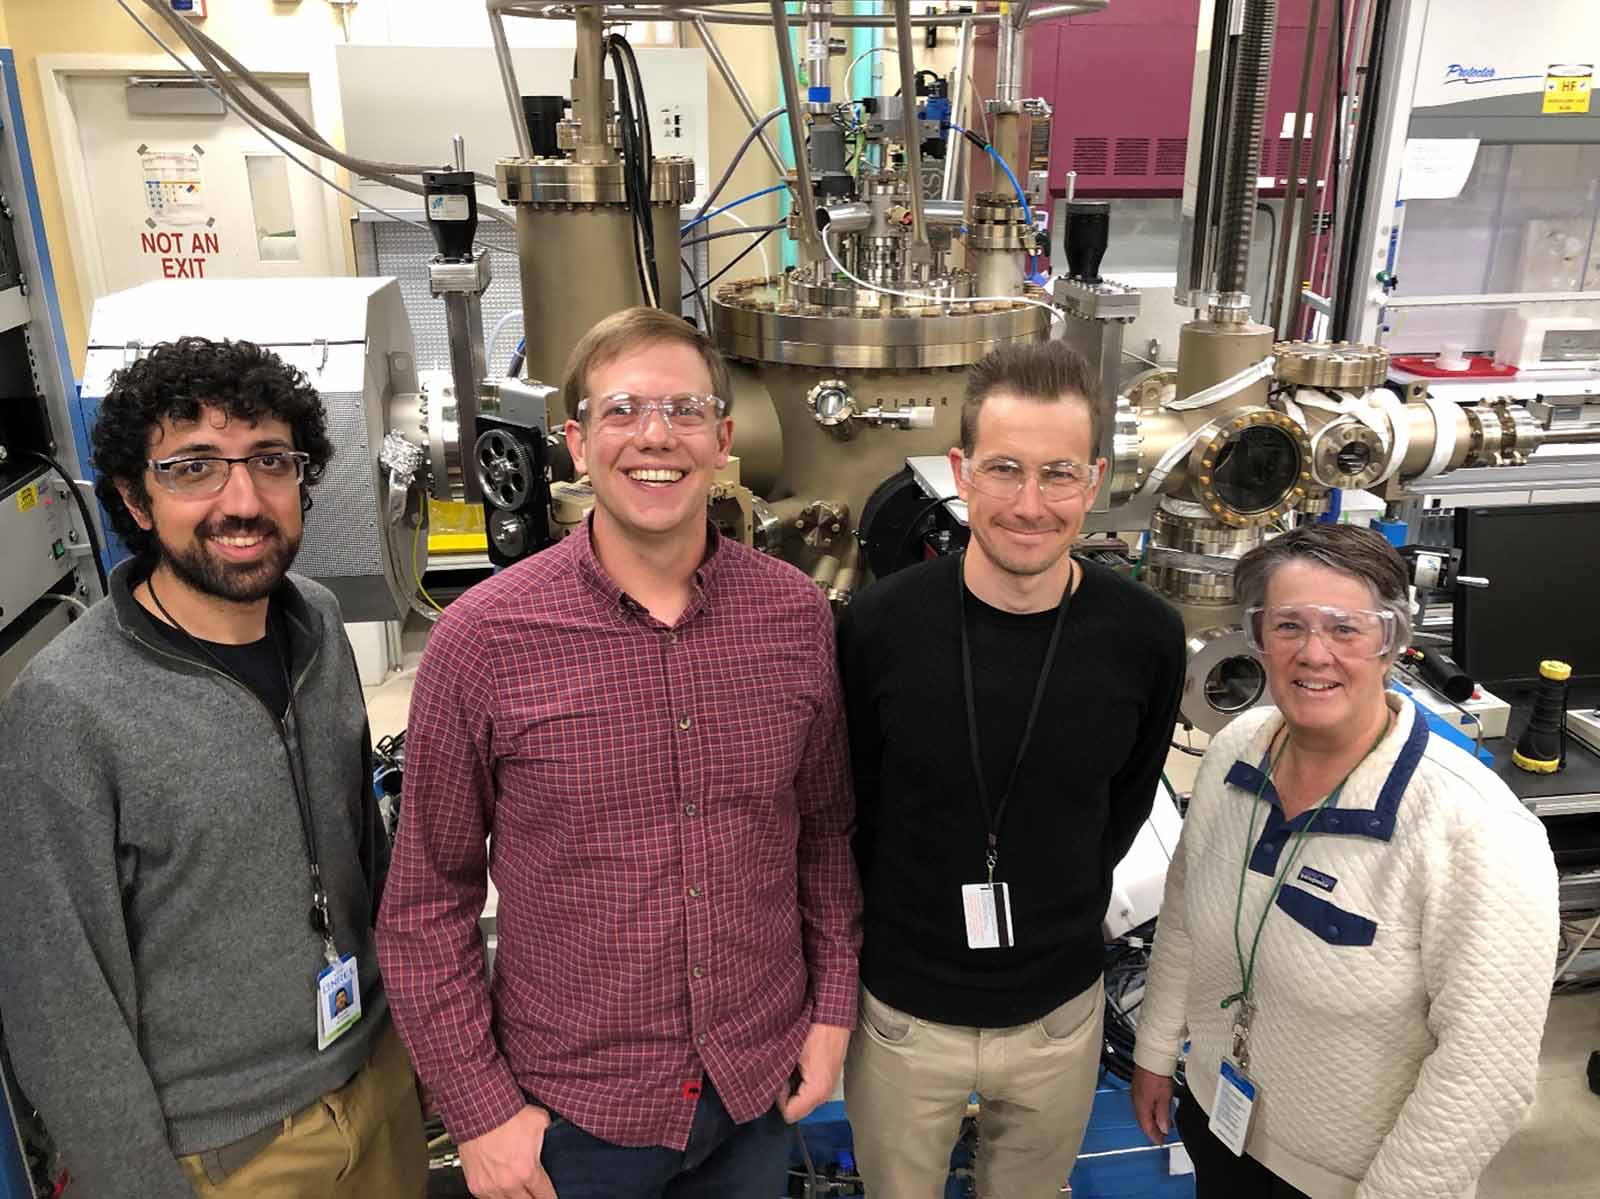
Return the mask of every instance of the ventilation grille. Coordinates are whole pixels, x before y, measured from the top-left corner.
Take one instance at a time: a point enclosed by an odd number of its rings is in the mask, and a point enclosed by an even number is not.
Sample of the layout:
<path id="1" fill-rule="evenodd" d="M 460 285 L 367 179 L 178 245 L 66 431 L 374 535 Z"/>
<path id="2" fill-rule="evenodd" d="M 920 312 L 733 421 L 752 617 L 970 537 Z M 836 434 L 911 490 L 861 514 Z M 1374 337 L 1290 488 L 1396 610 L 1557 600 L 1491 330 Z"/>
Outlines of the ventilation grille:
<path id="1" fill-rule="evenodd" d="M 1118 138 L 1115 144 L 1115 174 L 1122 176 L 1142 176 L 1148 173 L 1151 143 L 1149 138 L 1130 138 Z"/>
<path id="2" fill-rule="evenodd" d="M 1108 139 L 1095 137 L 1080 137 L 1073 140 L 1073 168 L 1080 176 L 1100 176 L 1107 174 L 1109 154 L 1109 146 Z"/>
<path id="3" fill-rule="evenodd" d="M 1114 176 L 1127 179 L 1152 179 L 1158 177 L 1181 177 L 1185 170 L 1187 138 L 1111 137 L 1081 136 L 1072 139 L 1072 168 L 1080 176 Z M 1264 162 L 1263 170 L 1269 169 Z"/>
<path id="4" fill-rule="evenodd" d="M 1185 171 L 1187 143 L 1185 138 L 1159 138 L 1156 144 L 1155 175 L 1182 175 Z"/>

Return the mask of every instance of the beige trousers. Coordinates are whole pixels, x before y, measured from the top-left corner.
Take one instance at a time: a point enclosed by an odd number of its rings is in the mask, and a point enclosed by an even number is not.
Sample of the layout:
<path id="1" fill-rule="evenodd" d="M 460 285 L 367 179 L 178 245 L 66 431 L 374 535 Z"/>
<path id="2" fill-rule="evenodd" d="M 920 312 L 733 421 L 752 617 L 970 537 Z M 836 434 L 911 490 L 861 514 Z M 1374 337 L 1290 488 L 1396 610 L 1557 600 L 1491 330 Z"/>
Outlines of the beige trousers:
<path id="1" fill-rule="evenodd" d="M 1090 1113 L 1102 1046 L 1103 985 L 1099 982 L 1034 1023 L 991 1030 L 947 1025 L 911 1017 L 862 990 L 860 1018 L 848 1050 L 844 1071 L 845 1100 L 858 1165 L 869 1199 L 943 1199 L 951 1155 L 972 1092 L 979 1093 L 977 1176 L 978 1199 L 1057 1199 L 1067 1184 Z"/>
<path id="2" fill-rule="evenodd" d="M 428 1159 L 419 1098 L 412 1066 L 399 1036 L 391 1026 L 375 1043 L 373 1054 L 351 1081 L 283 1121 L 283 1131 L 261 1152 L 219 1183 L 210 1182 L 204 1155 L 187 1155 L 178 1159 L 198 1195 L 207 1199 L 423 1199 L 427 1189 Z"/>

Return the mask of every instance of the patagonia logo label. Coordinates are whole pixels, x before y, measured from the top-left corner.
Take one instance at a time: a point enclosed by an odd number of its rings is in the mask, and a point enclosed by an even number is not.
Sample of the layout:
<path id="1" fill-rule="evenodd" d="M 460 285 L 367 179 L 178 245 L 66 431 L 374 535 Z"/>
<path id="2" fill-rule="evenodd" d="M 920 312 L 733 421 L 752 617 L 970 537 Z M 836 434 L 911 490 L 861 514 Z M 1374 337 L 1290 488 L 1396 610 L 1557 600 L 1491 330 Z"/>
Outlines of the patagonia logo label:
<path id="1" fill-rule="evenodd" d="M 1299 880 L 1329 892 L 1333 891 L 1337 884 L 1337 879 L 1329 875 L 1316 870 L 1308 866 L 1303 866 L 1298 875 Z"/>

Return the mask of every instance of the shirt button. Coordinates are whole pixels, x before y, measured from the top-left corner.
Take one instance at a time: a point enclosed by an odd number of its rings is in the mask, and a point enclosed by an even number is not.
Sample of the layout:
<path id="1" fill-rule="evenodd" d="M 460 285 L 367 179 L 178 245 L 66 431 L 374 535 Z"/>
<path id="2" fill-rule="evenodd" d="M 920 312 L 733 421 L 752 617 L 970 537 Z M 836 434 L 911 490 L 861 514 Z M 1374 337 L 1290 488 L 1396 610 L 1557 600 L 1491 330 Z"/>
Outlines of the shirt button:
<path id="1" fill-rule="evenodd" d="M 678 639 L 678 635 L 676 631 L 668 631 L 665 638 L 668 644 L 675 644 Z"/>
<path id="2" fill-rule="evenodd" d="M 680 731 L 686 731 L 690 729 L 692 722 L 691 716 L 685 715 L 679 718 L 677 722 L 677 726 Z"/>
<path id="3" fill-rule="evenodd" d="M 694 978 L 702 978 L 705 974 L 705 968 L 700 965 L 696 965 L 691 968 L 691 973 Z"/>
<path id="4" fill-rule="evenodd" d="M 687 890 L 688 896 L 692 898 L 699 898 L 702 894 L 702 889 L 698 886 L 690 885 Z"/>
<path id="5" fill-rule="evenodd" d="M 708 1040 L 707 1034 L 702 1033 L 697 1035 L 695 1038 L 695 1042 L 697 1046 L 704 1046 Z"/>
<path id="6" fill-rule="evenodd" d="M 697 814 L 697 806 L 694 802 L 689 802 L 684 804 L 683 810 L 686 815 L 693 816 Z"/>
<path id="7" fill-rule="evenodd" d="M 1329 937 L 1337 937 L 1340 931 L 1339 926 L 1335 925 L 1330 925 L 1327 930 Z"/>

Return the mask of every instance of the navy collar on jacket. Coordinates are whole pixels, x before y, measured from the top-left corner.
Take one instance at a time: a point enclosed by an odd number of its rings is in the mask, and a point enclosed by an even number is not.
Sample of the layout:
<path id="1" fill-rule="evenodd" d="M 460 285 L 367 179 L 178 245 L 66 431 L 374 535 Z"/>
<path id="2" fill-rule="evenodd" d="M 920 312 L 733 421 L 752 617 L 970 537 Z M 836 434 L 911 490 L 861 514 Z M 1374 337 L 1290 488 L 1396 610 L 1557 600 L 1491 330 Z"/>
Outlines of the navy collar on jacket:
<path id="1" fill-rule="evenodd" d="M 1225 777 L 1225 784 L 1238 787 L 1252 797 L 1260 795 L 1269 802 L 1267 822 L 1251 856 L 1250 870 L 1271 876 L 1276 873 L 1279 856 L 1290 837 L 1303 828 L 1310 834 L 1315 833 L 1365 837 L 1384 842 L 1392 840 L 1400 803 L 1424 753 L 1430 733 L 1428 725 L 1412 703 L 1403 701 L 1402 714 L 1409 708 L 1412 723 L 1373 805 L 1365 809 L 1345 805 L 1309 810 L 1286 821 L 1280 798 L 1266 774 L 1270 764 L 1270 741 L 1258 764 L 1236 759 Z"/>

